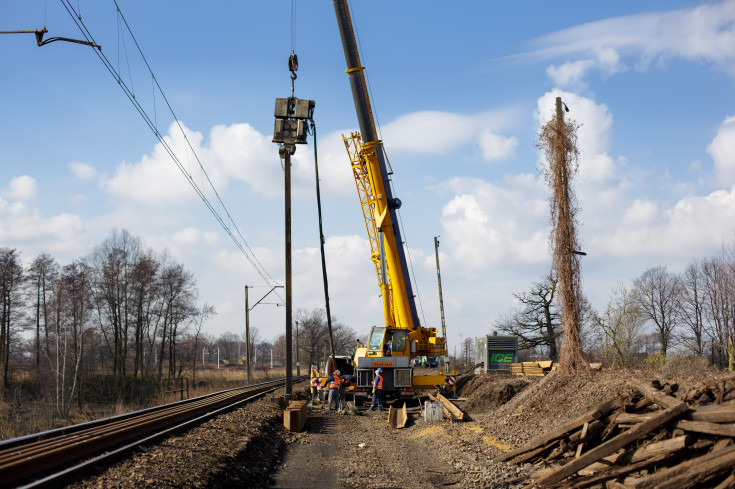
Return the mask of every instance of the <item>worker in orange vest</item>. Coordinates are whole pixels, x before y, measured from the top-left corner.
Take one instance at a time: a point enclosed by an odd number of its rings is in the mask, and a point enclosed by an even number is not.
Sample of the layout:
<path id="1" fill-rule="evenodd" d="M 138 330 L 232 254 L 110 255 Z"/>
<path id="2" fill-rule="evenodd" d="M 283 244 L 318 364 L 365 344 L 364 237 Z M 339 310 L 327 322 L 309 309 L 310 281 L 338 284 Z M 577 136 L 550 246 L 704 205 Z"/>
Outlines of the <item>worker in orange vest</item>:
<path id="1" fill-rule="evenodd" d="M 326 383 L 328 390 L 328 407 L 331 411 L 333 402 L 336 410 L 339 406 L 339 397 L 340 375 L 340 370 L 334 370 L 331 376 L 327 379 Z"/>
<path id="2" fill-rule="evenodd" d="M 312 366 L 311 369 L 310 387 L 311 387 L 311 401 L 312 405 L 317 399 L 318 395 L 318 389 L 317 389 L 319 381 L 319 374 L 316 366 Z"/>
<path id="3" fill-rule="evenodd" d="M 383 385 L 382 368 L 378 368 L 376 371 L 373 384 L 373 397 L 371 405 L 369 409 L 371 411 L 375 408 L 377 402 L 378 407 L 378 411 L 382 410 L 382 393 Z"/>

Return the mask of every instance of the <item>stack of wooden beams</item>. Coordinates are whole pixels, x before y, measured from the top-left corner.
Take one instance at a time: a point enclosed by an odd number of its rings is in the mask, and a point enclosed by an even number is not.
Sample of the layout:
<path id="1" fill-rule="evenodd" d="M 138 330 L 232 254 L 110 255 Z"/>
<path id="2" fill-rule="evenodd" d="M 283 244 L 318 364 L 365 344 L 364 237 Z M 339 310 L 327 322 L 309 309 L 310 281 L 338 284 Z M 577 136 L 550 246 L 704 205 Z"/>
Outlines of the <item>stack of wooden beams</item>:
<path id="1" fill-rule="evenodd" d="M 533 440 L 523 447 L 495 458 L 494 462 L 525 463 L 550 463 L 555 465 L 535 472 L 532 487 L 584 488 L 589 487 L 626 488 L 735 487 L 735 424 L 735 399 L 727 400 L 727 385 L 723 380 L 720 385 L 700 388 L 679 395 L 683 400 L 673 397 L 679 386 L 656 383 L 652 386 L 640 385 L 631 386 L 627 395 L 600 404 L 588 412 Z"/>
<path id="2" fill-rule="evenodd" d="M 544 376 L 557 368 L 557 364 L 550 361 L 538 361 L 534 362 L 512 363 L 510 369 L 512 375 L 537 376 Z"/>

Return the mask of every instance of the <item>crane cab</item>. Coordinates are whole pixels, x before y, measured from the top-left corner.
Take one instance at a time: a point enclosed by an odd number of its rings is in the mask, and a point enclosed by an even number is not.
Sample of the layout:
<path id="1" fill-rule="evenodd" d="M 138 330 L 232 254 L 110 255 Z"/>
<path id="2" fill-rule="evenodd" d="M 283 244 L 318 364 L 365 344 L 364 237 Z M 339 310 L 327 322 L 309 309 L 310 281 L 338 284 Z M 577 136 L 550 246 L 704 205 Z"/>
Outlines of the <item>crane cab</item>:
<path id="1" fill-rule="evenodd" d="M 374 326 L 371 331 L 367 347 L 367 357 L 407 357 L 411 355 L 409 333 L 407 330 L 385 327 L 376 327 Z"/>
<path id="2" fill-rule="evenodd" d="M 373 326 L 366 346 L 357 349 L 354 360 L 356 375 L 356 385 L 355 392 L 357 401 L 359 396 L 367 397 L 372 390 L 374 373 L 377 368 L 383 368 L 383 393 L 386 398 L 409 398 L 413 396 L 412 374 L 413 370 L 410 366 L 411 349 L 408 330 L 394 328 Z"/>

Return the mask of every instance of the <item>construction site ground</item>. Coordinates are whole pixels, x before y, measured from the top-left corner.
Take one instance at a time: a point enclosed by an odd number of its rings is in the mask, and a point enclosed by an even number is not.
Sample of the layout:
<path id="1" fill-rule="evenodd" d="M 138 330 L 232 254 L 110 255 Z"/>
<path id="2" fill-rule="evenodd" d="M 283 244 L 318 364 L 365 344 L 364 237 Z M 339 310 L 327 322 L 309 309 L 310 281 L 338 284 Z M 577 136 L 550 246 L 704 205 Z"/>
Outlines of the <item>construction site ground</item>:
<path id="1" fill-rule="evenodd" d="M 677 383 L 683 388 L 724 377 L 703 363 L 688 358 L 656 370 L 608 370 L 575 377 L 565 377 L 556 372 L 544 377 L 515 377 L 489 374 L 464 376 L 458 380 L 458 396 L 467 400 L 459 404 L 469 419 L 463 422 L 441 421 L 424 421 L 419 410 L 413 410 L 404 429 L 394 430 L 387 426 L 388 411 L 372 412 L 361 409 L 356 413 L 329 411 L 323 403 L 309 408 L 309 418 L 302 433 L 291 433 L 283 429 L 280 408 L 272 402 L 263 400 L 204 423 L 193 430 L 173 436 L 89 477 L 74 487 L 223 487 L 333 488 L 522 487 L 531 482 L 530 475 L 543 466 L 493 463 L 492 458 L 522 445 L 532 438 L 578 416 L 604 400 L 621 394 L 629 383 L 644 383 L 659 380 Z M 306 398 L 308 386 L 300 384 L 294 387 L 295 397 Z"/>

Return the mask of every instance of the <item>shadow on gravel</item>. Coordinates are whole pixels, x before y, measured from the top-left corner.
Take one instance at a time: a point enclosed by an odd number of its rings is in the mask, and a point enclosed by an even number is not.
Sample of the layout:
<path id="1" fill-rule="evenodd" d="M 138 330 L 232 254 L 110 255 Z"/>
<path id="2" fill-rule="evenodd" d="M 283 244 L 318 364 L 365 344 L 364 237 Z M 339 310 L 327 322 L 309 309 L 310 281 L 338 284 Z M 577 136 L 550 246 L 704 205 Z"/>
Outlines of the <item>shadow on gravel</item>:
<path id="1" fill-rule="evenodd" d="M 260 432 L 248 441 L 245 449 L 233 454 L 217 466 L 212 468 L 212 474 L 204 487 L 212 489 L 230 489 L 235 487 L 248 488 L 257 488 L 272 487 L 272 473 L 280 463 L 282 454 L 286 445 L 282 435 L 283 431 L 277 419 L 269 423 L 262 425 Z"/>

